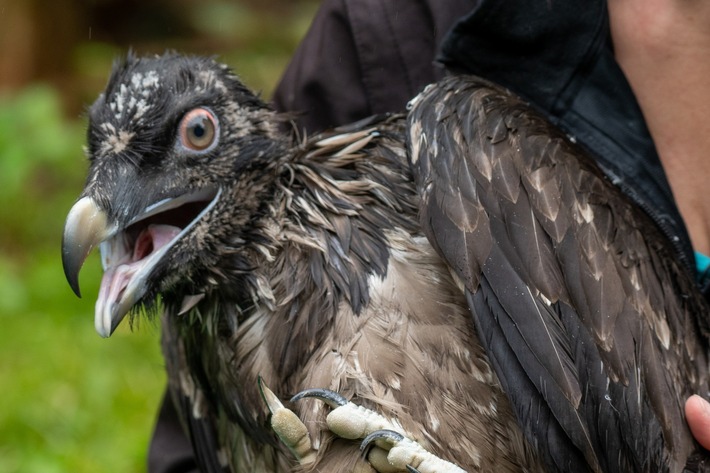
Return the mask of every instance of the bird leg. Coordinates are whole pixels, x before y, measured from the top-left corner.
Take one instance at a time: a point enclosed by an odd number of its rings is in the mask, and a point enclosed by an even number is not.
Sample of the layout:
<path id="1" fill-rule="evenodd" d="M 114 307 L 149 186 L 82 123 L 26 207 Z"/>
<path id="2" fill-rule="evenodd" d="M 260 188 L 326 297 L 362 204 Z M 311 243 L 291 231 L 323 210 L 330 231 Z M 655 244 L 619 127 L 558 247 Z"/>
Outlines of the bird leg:
<path id="1" fill-rule="evenodd" d="M 405 471 L 409 473 L 467 473 L 455 464 L 444 460 L 427 451 L 418 443 L 406 437 L 401 427 L 376 412 L 350 402 L 338 393 L 324 389 L 308 389 L 296 394 L 291 400 L 292 402 L 309 397 L 314 397 L 323 401 L 333 408 L 326 418 L 326 422 L 330 430 L 340 437 L 353 440 L 362 439 L 361 450 L 373 467 L 380 473 L 399 472 Z"/>

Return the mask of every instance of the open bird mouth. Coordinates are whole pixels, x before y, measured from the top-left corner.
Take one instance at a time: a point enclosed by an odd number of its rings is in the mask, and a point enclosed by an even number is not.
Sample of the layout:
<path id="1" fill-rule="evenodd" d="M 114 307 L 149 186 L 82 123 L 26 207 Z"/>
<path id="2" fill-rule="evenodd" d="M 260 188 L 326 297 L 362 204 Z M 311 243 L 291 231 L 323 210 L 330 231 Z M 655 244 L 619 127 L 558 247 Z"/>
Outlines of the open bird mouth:
<path id="1" fill-rule="evenodd" d="M 138 303 L 148 290 L 148 282 L 153 270 L 167 253 L 200 219 L 214 207 L 221 193 L 219 189 L 210 188 L 172 198 L 162 200 L 151 205 L 122 228 L 107 225 L 105 214 L 89 196 L 79 200 L 69 212 L 65 229 L 63 245 L 63 262 L 68 281 L 79 296 L 78 272 L 86 257 L 93 247 L 100 243 L 100 252 L 104 271 L 96 304 L 95 319 L 96 330 L 103 337 L 109 337 L 133 306 Z"/>

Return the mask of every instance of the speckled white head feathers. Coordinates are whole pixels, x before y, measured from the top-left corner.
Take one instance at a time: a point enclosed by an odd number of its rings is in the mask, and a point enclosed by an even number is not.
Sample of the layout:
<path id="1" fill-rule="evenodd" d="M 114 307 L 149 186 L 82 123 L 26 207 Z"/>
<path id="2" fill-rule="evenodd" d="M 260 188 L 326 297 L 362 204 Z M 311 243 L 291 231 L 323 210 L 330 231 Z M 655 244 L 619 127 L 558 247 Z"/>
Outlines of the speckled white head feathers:
<path id="1" fill-rule="evenodd" d="M 224 190 L 235 188 L 234 183 L 245 171 L 269 165 L 280 156 L 283 143 L 276 130 L 278 121 L 275 115 L 259 98 L 249 91 L 227 67 L 210 59 L 172 54 L 150 58 L 138 58 L 130 54 L 124 61 L 116 64 L 106 89 L 89 110 L 88 153 L 90 164 L 86 187 L 68 217 L 64 233 L 63 254 L 66 275 L 78 294 L 78 271 L 92 247 L 100 246 L 105 272 L 96 308 L 96 328 L 103 337 L 110 335 L 125 315 L 139 303 L 150 304 L 158 292 L 169 299 L 171 291 L 178 284 L 188 284 L 190 293 L 204 292 L 216 280 L 210 273 L 216 268 L 208 251 L 220 242 L 232 246 L 236 244 L 231 238 L 247 241 L 247 237 L 223 224 L 211 229 L 215 215 L 229 215 L 228 223 L 249 219 L 259 206 L 256 194 L 245 189 L 238 195 Z M 241 205 L 234 205 L 234 199 L 244 199 Z"/>

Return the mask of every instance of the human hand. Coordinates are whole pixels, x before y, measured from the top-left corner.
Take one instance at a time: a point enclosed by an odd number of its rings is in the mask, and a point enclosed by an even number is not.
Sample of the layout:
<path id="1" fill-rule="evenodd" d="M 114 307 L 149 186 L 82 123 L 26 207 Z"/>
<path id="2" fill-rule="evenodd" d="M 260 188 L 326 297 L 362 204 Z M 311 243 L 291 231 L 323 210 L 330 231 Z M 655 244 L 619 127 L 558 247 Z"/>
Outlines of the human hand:
<path id="1" fill-rule="evenodd" d="M 694 395 L 687 399 L 685 406 L 685 413 L 688 424 L 693 435 L 700 445 L 706 449 L 710 450 L 710 403 L 698 395 Z"/>

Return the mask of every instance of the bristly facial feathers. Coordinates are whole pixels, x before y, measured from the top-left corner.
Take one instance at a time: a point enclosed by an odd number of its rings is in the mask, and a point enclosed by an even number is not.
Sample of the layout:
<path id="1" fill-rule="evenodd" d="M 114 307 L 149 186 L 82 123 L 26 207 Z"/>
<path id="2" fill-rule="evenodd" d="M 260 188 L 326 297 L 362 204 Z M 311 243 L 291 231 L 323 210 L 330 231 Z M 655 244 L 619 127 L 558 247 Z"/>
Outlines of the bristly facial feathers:
<path id="1" fill-rule="evenodd" d="M 702 471 L 702 457 L 684 425 L 680 403 L 689 392 L 708 392 L 707 342 L 699 329 L 697 315 L 708 313 L 686 273 L 671 261 L 670 247 L 648 219 L 607 182 L 592 161 L 513 95 L 476 78 L 452 77 L 428 89 L 414 102 L 411 114 L 377 117 L 300 141 L 278 130 L 284 121 L 223 66 L 209 59 L 168 54 L 153 58 L 128 57 L 116 65 L 106 89 L 90 109 L 88 178 L 83 193 L 68 215 L 62 257 L 68 280 L 78 294 L 78 270 L 93 247 L 100 247 L 105 272 L 96 306 L 96 328 L 108 337 L 126 315 L 162 299 L 163 346 L 170 387 L 203 472 L 301 471 L 267 424 L 268 411 L 257 389 L 259 376 L 281 397 L 312 387 L 327 388 L 385 415 L 426 448 L 470 471 L 692 471 Z M 355 442 L 336 438 L 323 427 L 324 406 L 306 400 L 294 408 L 309 429 L 317 455 L 309 471 L 351 471 L 363 461 Z"/>
<path id="2" fill-rule="evenodd" d="M 106 220 L 93 245 L 102 241 L 102 255 L 106 272 L 97 309 L 97 328 L 104 335 L 110 334 L 122 317 L 139 302 L 150 305 L 160 293 L 168 304 L 182 304 L 169 298 L 172 293 L 199 294 L 210 292 L 218 280 L 230 277 L 231 273 L 247 272 L 252 268 L 248 253 L 240 252 L 225 261 L 215 249 L 240 248 L 262 238 L 252 226 L 243 224 L 266 210 L 262 197 L 271 191 L 272 170 L 286 154 L 287 140 L 276 132 L 280 119 L 225 67 L 209 59 L 169 55 L 153 59 L 142 59 L 131 56 L 116 66 L 106 90 L 90 109 L 89 142 L 88 150 L 91 166 L 82 198 L 91 207 L 97 207 Z M 206 137 L 212 140 L 204 146 L 192 142 Z M 150 260 L 164 246 L 171 251 Z M 179 238 L 173 238 L 189 225 L 191 229 Z M 220 220 L 217 216 L 229 214 L 229 220 Z M 195 132 L 209 135 L 194 137 Z M 199 115 L 190 119 L 189 112 Z"/>

